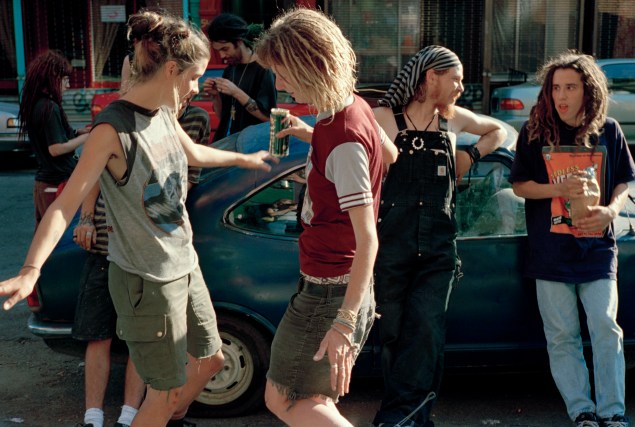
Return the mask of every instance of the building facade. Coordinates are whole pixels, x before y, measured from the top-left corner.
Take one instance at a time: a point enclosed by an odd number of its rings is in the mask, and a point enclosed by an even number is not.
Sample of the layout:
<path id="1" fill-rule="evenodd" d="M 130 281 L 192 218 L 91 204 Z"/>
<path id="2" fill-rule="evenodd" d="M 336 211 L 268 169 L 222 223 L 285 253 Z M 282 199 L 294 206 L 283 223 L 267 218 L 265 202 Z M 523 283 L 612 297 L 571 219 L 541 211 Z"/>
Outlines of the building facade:
<path id="1" fill-rule="evenodd" d="M 360 83 L 390 82 L 405 62 L 421 48 L 430 44 L 440 44 L 454 50 L 463 60 L 466 88 L 462 103 L 475 110 L 487 112 L 489 95 L 493 87 L 517 82 L 534 73 L 546 59 L 566 49 L 577 49 L 600 58 L 635 57 L 635 2 L 631 0 L 30 0 L 0 0 L 0 95 L 17 96 L 29 61 L 44 49 L 59 49 L 72 63 L 71 87 L 75 90 L 73 101 L 77 108 L 87 108 L 91 92 L 117 89 L 119 83 L 120 67 L 128 48 L 125 31 L 127 16 L 144 7 L 162 7 L 203 27 L 221 12 L 236 13 L 249 22 L 260 22 L 268 26 L 279 11 L 298 5 L 320 8 L 333 16 L 351 41 L 358 55 Z"/>

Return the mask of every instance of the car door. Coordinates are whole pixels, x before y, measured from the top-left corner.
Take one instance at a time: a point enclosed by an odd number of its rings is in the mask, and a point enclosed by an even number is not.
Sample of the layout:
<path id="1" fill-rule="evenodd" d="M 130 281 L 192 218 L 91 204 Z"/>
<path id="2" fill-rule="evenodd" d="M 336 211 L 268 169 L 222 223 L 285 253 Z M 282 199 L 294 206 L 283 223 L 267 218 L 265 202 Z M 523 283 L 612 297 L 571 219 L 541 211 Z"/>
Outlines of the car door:
<path id="1" fill-rule="evenodd" d="M 457 197 L 458 253 L 462 263 L 461 269 L 463 276 L 455 286 L 449 304 L 447 326 L 446 362 L 449 366 L 508 365 L 518 364 L 521 357 L 530 357 L 526 350 L 539 350 L 544 353 L 544 336 L 536 301 L 534 281 L 523 278 L 523 260 L 527 242 L 523 199 L 516 196 L 507 180 L 512 160 L 511 153 L 502 150 L 476 163 L 460 183 Z"/>

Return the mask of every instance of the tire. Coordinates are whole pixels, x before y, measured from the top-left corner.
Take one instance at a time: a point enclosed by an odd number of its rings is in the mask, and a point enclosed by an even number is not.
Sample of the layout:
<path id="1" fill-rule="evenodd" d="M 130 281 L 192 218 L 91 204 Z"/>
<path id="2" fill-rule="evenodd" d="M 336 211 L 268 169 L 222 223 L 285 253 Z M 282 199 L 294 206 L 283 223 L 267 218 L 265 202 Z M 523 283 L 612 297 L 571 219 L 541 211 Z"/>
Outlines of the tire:
<path id="1" fill-rule="evenodd" d="M 189 408 L 188 415 L 194 417 L 225 418 L 253 412 L 261 408 L 264 403 L 264 393 L 266 382 L 266 372 L 269 367 L 271 338 L 245 319 L 226 315 L 218 314 L 218 328 L 223 344 L 222 349 L 225 359 L 224 368 L 208 382 L 204 389 Z"/>

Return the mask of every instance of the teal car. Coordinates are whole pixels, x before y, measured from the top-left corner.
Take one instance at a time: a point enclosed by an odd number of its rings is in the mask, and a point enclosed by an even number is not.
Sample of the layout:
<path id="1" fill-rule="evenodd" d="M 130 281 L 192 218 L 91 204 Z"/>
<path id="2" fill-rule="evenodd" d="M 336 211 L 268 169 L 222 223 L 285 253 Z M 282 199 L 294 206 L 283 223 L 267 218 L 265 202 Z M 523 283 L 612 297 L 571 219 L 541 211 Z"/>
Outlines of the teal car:
<path id="1" fill-rule="evenodd" d="M 304 188 L 303 177 L 308 145 L 292 138 L 290 154 L 268 172 L 232 168 L 204 169 L 202 180 L 189 194 L 187 206 L 194 232 L 194 242 L 218 318 L 226 367 L 209 381 L 190 409 L 190 415 L 198 417 L 225 417 L 243 414 L 262 406 L 270 343 L 290 297 L 296 290 L 299 271 L 297 239 L 301 230 L 297 216 Z M 464 275 L 453 291 L 448 313 L 446 365 L 451 369 L 492 367 L 510 369 L 546 364 L 545 341 L 532 282 L 522 277 L 522 263 L 526 240 L 524 201 L 514 195 L 507 180 L 514 153 L 516 131 L 509 129 L 506 145 L 476 164 L 461 182 L 457 201 L 458 245 Z M 55 350 L 82 355 L 81 348 L 70 337 L 78 286 L 78 273 L 85 254 L 72 241 L 70 228 L 43 269 L 36 293 L 28 300 L 33 313 L 29 320 L 29 329 Z M 247 152 L 268 148 L 269 127 L 267 123 L 251 127 L 216 144 L 219 148 Z M 355 376 L 380 376 L 379 340 L 372 333 L 355 367 Z M 628 220 L 625 216 L 620 226 L 620 266 L 635 266 L 635 236 L 628 229 Z M 635 268 L 622 268 L 619 277 L 623 302 L 635 299 Z M 635 311 L 620 310 L 626 345 L 635 345 Z M 459 147 L 471 144 L 474 138 L 462 134 L 458 139 Z"/>

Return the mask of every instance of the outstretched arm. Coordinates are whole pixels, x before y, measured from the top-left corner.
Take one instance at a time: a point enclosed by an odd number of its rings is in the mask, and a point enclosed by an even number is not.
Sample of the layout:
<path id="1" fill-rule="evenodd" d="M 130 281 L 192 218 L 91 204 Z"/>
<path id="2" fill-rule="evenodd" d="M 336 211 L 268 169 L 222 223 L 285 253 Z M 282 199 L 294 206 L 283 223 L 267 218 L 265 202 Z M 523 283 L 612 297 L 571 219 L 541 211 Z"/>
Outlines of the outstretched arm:
<path id="1" fill-rule="evenodd" d="M 267 162 L 277 163 L 279 160 L 263 150 L 255 153 L 246 154 L 229 151 L 221 150 L 200 144 L 195 144 L 187 134 L 175 120 L 175 127 L 187 157 L 189 166 L 202 167 L 214 167 L 237 166 L 250 169 L 261 169 L 267 171 L 271 170 L 271 165 Z"/>
<path id="2" fill-rule="evenodd" d="M 42 266 L 60 239 L 82 202 L 98 180 L 99 176 L 111 157 L 119 154 L 121 150 L 116 132 L 108 125 L 102 125 L 94 129 L 86 143 L 78 164 L 61 194 L 47 210 L 36 231 L 24 263 L 17 276 L 4 281 L 0 282 L 0 296 L 9 296 L 3 305 L 3 309 L 8 310 L 31 293 L 38 278 Z"/>

